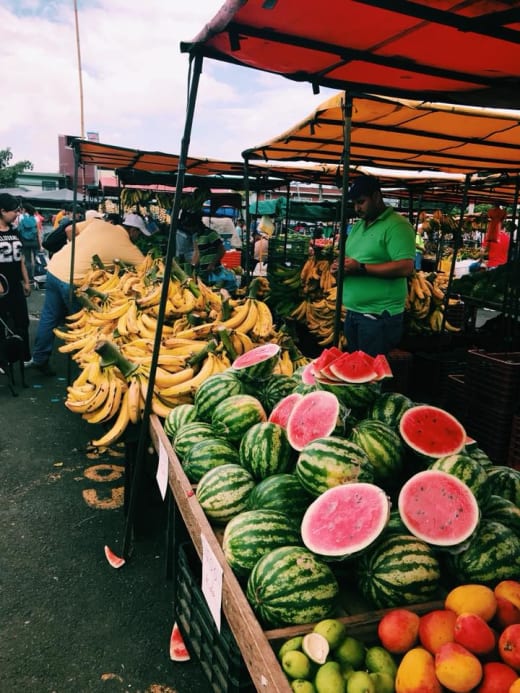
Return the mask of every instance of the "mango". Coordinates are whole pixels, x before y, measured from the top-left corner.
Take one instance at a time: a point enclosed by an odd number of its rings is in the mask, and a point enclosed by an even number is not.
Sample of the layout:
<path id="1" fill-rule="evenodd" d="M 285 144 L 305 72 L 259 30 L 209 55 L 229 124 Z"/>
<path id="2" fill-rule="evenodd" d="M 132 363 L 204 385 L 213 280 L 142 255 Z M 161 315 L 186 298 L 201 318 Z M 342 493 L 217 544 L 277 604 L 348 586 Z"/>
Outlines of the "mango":
<path id="1" fill-rule="evenodd" d="M 441 686 L 435 674 L 434 656 L 425 649 L 421 647 L 415 647 L 408 651 L 403 657 L 398 667 L 395 682 L 395 693 L 441 693 Z"/>
<path id="2" fill-rule="evenodd" d="M 375 693 L 395 693 L 395 681 L 394 677 L 386 673 L 378 672 L 371 672 L 369 675 L 373 682 L 375 686 Z"/>
<path id="3" fill-rule="evenodd" d="M 332 654 L 333 658 L 341 664 L 350 664 L 355 669 L 360 668 L 364 662 L 366 648 L 363 642 L 351 636 L 346 636 Z"/>
<path id="4" fill-rule="evenodd" d="M 499 654 L 502 661 L 520 673 L 520 624 L 513 624 L 505 628 L 499 636 L 498 645 Z"/>
<path id="5" fill-rule="evenodd" d="M 314 627 L 313 631 L 325 637 L 331 649 L 338 647 L 346 635 L 346 626 L 340 621 L 336 619 L 331 618 L 325 619 L 317 623 Z"/>
<path id="6" fill-rule="evenodd" d="M 367 649 L 365 657 L 365 665 L 369 672 L 375 672 L 386 673 L 394 677 L 395 677 L 397 669 L 396 663 L 391 654 L 385 649 L 379 646 L 373 646 Z"/>
<path id="7" fill-rule="evenodd" d="M 418 641 L 418 634 L 420 618 L 416 613 L 404 608 L 395 608 L 383 615 L 378 624 L 378 637 L 383 647 L 389 652 L 393 654 L 402 654 L 406 652 L 416 645 Z"/>
<path id="8" fill-rule="evenodd" d="M 502 662 L 487 662 L 483 664 L 483 673 L 482 680 L 474 693 L 503 693 L 508 691 L 517 678 L 517 673 L 510 667 Z"/>
<path id="9" fill-rule="evenodd" d="M 496 597 L 501 597 L 506 599 L 515 605 L 520 610 L 520 582 L 513 580 L 504 580 L 497 584 L 494 589 L 494 593 Z"/>
<path id="10" fill-rule="evenodd" d="M 454 641 L 454 630 L 457 614 L 450 609 L 436 609 L 425 614 L 420 617 L 419 627 L 418 631 L 420 644 L 432 654 L 435 654 L 440 647 L 445 643 Z"/>
<path id="11" fill-rule="evenodd" d="M 346 686 L 346 693 L 376 693 L 375 683 L 367 672 L 359 670 L 360 671 L 354 671 L 348 679 Z"/>
<path id="12" fill-rule="evenodd" d="M 493 590 L 486 586 L 478 584 L 464 584 L 454 588 L 446 595 L 444 606 L 457 614 L 471 612 L 479 615 L 488 623 L 493 617 L 497 608 L 495 595 Z"/>
<path id="13" fill-rule="evenodd" d="M 316 690 L 312 682 L 302 679 L 296 679 L 291 682 L 291 688 L 294 693 L 316 693 Z"/>
<path id="14" fill-rule="evenodd" d="M 482 666 L 478 658 L 463 646 L 452 641 L 441 646 L 435 655 L 435 673 L 440 683 L 454 693 L 470 693 L 481 681 L 483 674 Z"/>
<path id="15" fill-rule="evenodd" d="M 508 693 L 520 693 L 520 677 L 515 681 L 514 681 L 512 685 L 510 687 Z"/>
<path id="16" fill-rule="evenodd" d="M 479 655 L 488 654 L 494 650 L 496 643 L 496 637 L 495 633 L 485 620 L 481 616 L 471 613 L 462 613 L 457 616 L 454 628 L 454 640 L 474 654 Z"/>
<path id="17" fill-rule="evenodd" d="M 311 676 L 312 668 L 311 662 L 307 656 L 302 652 L 298 650 L 292 650 L 285 653 L 282 658 L 282 667 L 284 672 L 292 679 L 307 679 Z"/>
<path id="18" fill-rule="evenodd" d="M 329 661 L 319 667 L 314 680 L 314 685 L 317 693 L 344 693 L 345 689 L 345 681 L 341 672 L 340 665 L 334 661 Z"/>
<path id="19" fill-rule="evenodd" d="M 520 608 L 516 607 L 509 599 L 500 596 L 496 596 L 497 608 L 493 621 L 501 629 L 502 629 L 509 625 L 520 623 Z"/>

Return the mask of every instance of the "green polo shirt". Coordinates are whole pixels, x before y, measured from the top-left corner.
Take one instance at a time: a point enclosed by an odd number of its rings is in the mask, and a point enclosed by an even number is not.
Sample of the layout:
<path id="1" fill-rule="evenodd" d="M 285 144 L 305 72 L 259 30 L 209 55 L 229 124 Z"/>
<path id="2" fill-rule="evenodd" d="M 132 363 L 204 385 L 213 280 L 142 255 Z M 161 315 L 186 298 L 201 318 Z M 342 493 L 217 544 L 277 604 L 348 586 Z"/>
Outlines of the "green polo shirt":
<path id="1" fill-rule="evenodd" d="M 356 222 L 349 234 L 346 243 L 346 255 L 355 259 L 360 263 L 377 264 L 406 259 L 414 260 L 415 256 L 415 232 L 409 221 L 389 207 L 375 220 L 367 225 L 363 219 Z M 384 278 L 368 275 L 347 275 L 343 279 L 342 298 L 344 306 L 349 310 L 364 313 L 380 314 L 386 310 L 392 315 L 403 313 L 407 290 L 407 281 L 406 277 Z"/>

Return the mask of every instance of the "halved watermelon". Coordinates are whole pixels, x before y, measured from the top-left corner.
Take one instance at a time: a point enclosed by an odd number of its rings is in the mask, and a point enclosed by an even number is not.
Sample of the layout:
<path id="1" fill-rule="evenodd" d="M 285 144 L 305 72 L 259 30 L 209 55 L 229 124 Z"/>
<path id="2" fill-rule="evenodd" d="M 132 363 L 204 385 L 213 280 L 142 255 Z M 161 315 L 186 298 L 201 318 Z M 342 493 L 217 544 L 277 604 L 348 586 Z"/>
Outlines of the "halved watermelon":
<path id="1" fill-rule="evenodd" d="M 474 495 L 465 483 L 451 474 L 438 470 L 425 470 L 415 474 L 406 481 L 399 494 L 398 501 L 399 514 L 408 531 L 423 541 L 435 547 L 462 550 L 469 539 L 478 527 L 480 516 L 479 507 Z"/>
<path id="2" fill-rule="evenodd" d="M 304 395 L 299 393 L 293 392 L 279 401 L 272 410 L 268 418 L 268 422 L 276 423 L 285 428 L 287 427 L 287 422 L 292 411 L 295 405 L 302 399 Z"/>
<path id="3" fill-rule="evenodd" d="M 316 380 L 314 363 L 310 361 L 303 369 L 301 373 L 301 379 L 304 384 L 309 385 L 314 385 Z"/>
<path id="4" fill-rule="evenodd" d="M 399 430 L 402 437 L 409 447 L 421 455 L 431 458 L 437 458 L 459 453 L 466 444 L 466 433 L 464 427 L 454 416 L 442 409 L 431 405 L 421 404 L 413 407 L 404 412 L 399 423 Z"/>
<path id="5" fill-rule="evenodd" d="M 244 381 L 260 381 L 270 376 L 273 372 L 279 359 L 281 351 L 281 345 L 274 343 L 267 343 L 254 348 L 237 357 L 233 362 L 231 368 L 236 372 L 237 376 Z"/>
<path id="6" fill-rule="evenodd" d="M 301 400 L 297 402 L 290 413 L 286 428 L 289 441 L 292 447 L 296 450 L 301 451 L 307 443 L 319 438 L 327 437 L 336 429 L 341 409 L 340 404 L 336 396 L 326 391 L 316 391 L 303 395 Z"/>
<path id="7" fill-rule="evenodd" d="M 390 501 L 383 489 L 371 483 L 358 482 L 340 485 L 329 489 L 316 498 L 307 509 L 302 519 L 301 533 L 304 544 L 312 552 L 324 558 L 341 559 L 364 550 L 379 537 L 387 525 L 390 515 Z"/>

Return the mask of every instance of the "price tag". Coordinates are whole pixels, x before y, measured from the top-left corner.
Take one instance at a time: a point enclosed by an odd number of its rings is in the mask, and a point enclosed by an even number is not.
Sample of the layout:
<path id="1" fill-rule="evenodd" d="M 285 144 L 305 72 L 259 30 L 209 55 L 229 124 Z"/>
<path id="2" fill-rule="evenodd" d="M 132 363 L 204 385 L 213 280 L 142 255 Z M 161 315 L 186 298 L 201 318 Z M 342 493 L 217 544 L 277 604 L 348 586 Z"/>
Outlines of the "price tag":
<path id="1" fill-rule="evenodd" d="M 163 441 L 159 441 L 159 448 L 158 465 L 156 474 L 156 478 L 163 501 L 165 498 L 168 482 L 168 454 L 162 442 Z"/>
<path id="2" fill-rule="evenodd" d="M 201 534 L 202 552 L 202 591 L 206 599 L 208 606 L 216 624 L 218 632 L 220 632 L 221 624 L 222 584 L 222 579 L 223 571 L 215 555 L 205 537 Z"/>

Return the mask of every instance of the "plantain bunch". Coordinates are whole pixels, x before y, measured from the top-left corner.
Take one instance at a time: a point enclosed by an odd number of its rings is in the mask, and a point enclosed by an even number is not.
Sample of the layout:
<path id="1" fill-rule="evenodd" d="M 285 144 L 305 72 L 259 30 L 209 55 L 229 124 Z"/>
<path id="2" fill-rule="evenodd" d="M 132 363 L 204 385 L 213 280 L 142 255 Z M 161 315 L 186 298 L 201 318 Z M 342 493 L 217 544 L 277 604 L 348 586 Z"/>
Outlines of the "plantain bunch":
<path id="1" fill-rule="evenodd" d="M 443 273 L 426 273 L 422 271 L 415 271 L 408 281 L 408 291 L 405 306 L 408 318 L 409 329 L 410 333 L 439 333 L 443 331 L 452 332 L 459 332 L 460 328 L 454 326 L 445 319 L 444 313 L 446 282 Z"/>

